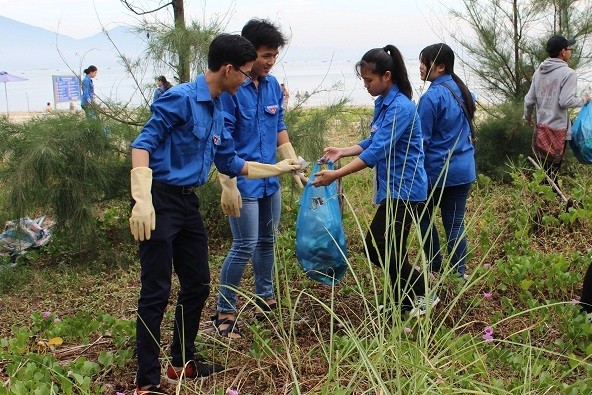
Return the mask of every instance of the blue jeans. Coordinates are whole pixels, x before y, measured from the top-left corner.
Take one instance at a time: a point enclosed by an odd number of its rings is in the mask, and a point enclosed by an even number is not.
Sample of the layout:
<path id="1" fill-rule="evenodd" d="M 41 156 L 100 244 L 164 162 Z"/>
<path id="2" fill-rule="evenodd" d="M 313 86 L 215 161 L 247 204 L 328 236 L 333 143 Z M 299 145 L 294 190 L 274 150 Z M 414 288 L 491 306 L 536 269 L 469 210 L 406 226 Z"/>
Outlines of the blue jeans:
<path id="1" fill-rule="evenodd" d="M 243 206 L 240 211 L 240 218 L 228 217 L 233 237 L 233 242 L 230 250 L 222 265 L 220 276 L 220 290 L 217 305 L 217 312 L 235 313 L 237 301 L 236 289 L 239 287 L 247 262 L 252 260 L 255 283 L 255 294 L 264 300 L 274 299 L 273 279 L 274 261 L 274 251 L 275 237 L 281 211 L 281 194 L 279 190 L 271 195 L 261 198 L 242 198 Z"/>
<path id="2" fill-rule="evenodd" d="M 439 207 L 441 211 L 442 220 L 447 239 L 447 249 L 450 259 L 451 266 L 461 275 L 465 274 L 466 268 L 465 263 L 468 252 L 467 241 L 464 225 L 464 219 L 467 201 L 470 189 L 471 183 L 462 184 L 462 185 L 432 189 L 431 194 L 426 205 L 426 211 L 421 219 L 420 224 L 423 239 L 426 239 L 424 243 L 423 248 L 432 271 L 441 271 L 442 261 L 441 247 L 437 228 L 433 222 L 434 208 Z"/>

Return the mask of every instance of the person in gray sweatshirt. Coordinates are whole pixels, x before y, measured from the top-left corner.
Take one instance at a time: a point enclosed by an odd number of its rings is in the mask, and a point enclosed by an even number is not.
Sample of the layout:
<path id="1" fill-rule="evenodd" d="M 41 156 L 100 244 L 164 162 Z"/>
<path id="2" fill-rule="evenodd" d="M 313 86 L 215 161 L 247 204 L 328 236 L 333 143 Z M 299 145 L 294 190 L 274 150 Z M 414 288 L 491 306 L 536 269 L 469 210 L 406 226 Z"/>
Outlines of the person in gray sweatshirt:
<path id="1" fill-rule="evenodd" d="M 581 107 L 590 101 L 590 96 L 576 97 L 577 79 L 575 71 L 568 66 L 568 62 L 572 56 L 575 39 L 569 40 L 560 35 L 554 35 L 547 41 L 546 50 L 549 56 L 534 73 L 531 85 L 524 102 L 524 121 L 531 126 L 535 126 L 533 116 L 536 108 L 536 126 L 535 133 L 542 128 L 548 128 L 553 133 L 565 133 L 565 140 L 571 140 L 571 124 L 567 109 Z M 546 160 L 537 155 L 543 162 L 543 166 L 551 178 L 555 178 L 565 151 L 565 141 L 560 149 L 559 157 L 552 160 Z M 536 144 L 532 143 L 536 154 Z"/>

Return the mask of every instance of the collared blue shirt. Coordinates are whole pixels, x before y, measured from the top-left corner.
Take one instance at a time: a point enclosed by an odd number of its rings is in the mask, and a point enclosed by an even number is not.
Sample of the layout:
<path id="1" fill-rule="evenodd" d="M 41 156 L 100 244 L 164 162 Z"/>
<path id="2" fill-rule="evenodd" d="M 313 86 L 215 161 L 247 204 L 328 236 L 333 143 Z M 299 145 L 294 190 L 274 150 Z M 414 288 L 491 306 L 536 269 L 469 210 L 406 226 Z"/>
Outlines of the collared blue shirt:
<path id="1" fill-rule="evenodd" d="M 439 77 L 432 82 L 429 88 L 419 100 L 418 111 L 420 117 L 424 142 L 425 162 L 425 167 L 431 187 L 454 186 L 466 184 L 475 180 L 476 174 L 473 145 L 471 141 L 469 122 L 462 109 L 449 89 L 442 84 L 445 83 L 455 91 L 459 98 L 463 99 L 462 93 L 451 75 L 446 74 Z"/>
<path id="2" fill-rule="evenodd" d="M 236 95 L 222 94 L 221 99 L 223 104 L 225 121 L 225 127 L 232 136 L 237 154 L 241 159 L 269 164 L 276 164 L 277 134 L 286 129 L 283 110 L 283 95 L 277 79 L 271 75 L 259 78 L 258 88 L 251 79 L 247 79 L 239 88 Z M 259 198 L 271 195 L 279 189 L 279 181 L 277 177 L 250 180 L 243 176 L 238 176 L 238 187 L 243 197 Z"/>
<path id="3" fill-rule="evenodd" d="M 374 116 L 371 125 L 371 133 L 370 137 L 358 143 L 364 150 L 358 157 L 370 167 L 376 167 L 376 194 L 375 203 L 381 203 L 387 198 L 421 202 L 427 199 L 427 177 L 423 166 L 424 156 L 422 146 L 421 128 L 419 119 L 416 115 L 416 105 L 401 92 L 395 84 L 386 94 L 377 98 L 375 102 Z"/>
<path id="4" fill-rule="evenodd" d="M 220 172 L 232 176 L 238 175 L 246 162 L 236 156 L 231 137 L 225 130 L 220 98 L 212 99 L 204 75 L 200 74 L 194 82 L 180 84 L 170 89 L 151 105 L 152 116 L 131 146 L 148 151 L 150 160 L 149 166 L 153 171 L 153 180 L 175 186 L 195 186 L 204 184 L 207 180 L 213 162 Z"/>
<path id="5" fill-rule="evenodd" d="M 85 75 L 82 82 L 82 88 L 81 107 L 85 107 L 86 106 L 94 101 L 94 86 L 92 78 L 88 75 Z"/>

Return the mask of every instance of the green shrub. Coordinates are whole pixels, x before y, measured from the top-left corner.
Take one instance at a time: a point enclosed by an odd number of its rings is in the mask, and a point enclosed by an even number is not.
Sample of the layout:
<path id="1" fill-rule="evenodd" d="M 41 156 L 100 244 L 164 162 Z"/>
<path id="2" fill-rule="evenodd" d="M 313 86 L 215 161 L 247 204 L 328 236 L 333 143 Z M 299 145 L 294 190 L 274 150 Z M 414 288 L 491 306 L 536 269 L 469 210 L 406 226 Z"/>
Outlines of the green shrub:
<path id="1" fill-rule="evenodd" d="M 77 114 L 58 113 L 41 118 L 33 119 L 23 124 L 9 126 L 4 132 L 4 138 L 0 179 L 6 187 L 7 195 L 3 212 L 4 219 L 31 216 L 40 211 L 56 220 L 55 230 L 76 245 L 94 241 L 97 231 L 95 210 L 97 203 L 128 195 L 130 160 L 128 147 L 137 130 L 122 123 L 94 121 L 89 121 Z"/>
<path id="2" fill-rule="evenodd" d="M 484 119 L 478 123 L 475 142 L 477 171 L 497 180 L 510 181 L 508 163 L 517 161 L 520 155 L 526 156 L 531 153 L 532 128 L 523 123 L 523 103 L 509 102 L 490 109 Z"/>

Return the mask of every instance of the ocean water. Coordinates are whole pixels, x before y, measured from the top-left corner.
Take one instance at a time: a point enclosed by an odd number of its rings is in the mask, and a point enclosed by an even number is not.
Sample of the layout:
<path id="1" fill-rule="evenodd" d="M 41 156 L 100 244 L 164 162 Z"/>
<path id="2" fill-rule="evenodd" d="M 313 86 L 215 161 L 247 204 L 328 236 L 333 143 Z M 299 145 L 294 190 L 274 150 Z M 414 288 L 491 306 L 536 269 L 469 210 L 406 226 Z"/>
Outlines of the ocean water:
<path id="1" fill-rule="evenodd" d="M 365 106 L 373 106 L 373 99 L 364 88 L 363 83 L 356 75 L 354 68 L 357 60 L 345 61 L 280 61 L 275 65 L 272 73 L 287 86 L 290 93 L 289 105 L 294 105 L 298 92 L 302 98 L 307 92 L 310 96 L 305 106 L 324 106 L 346 97 L 350 105 Z M 26 78 L 28 81 L 10 82 L 0 88 L 2 91 L 6 86 L 7 92 L 0 93 L 0 111 L 6 113 L 8 103 L 8 111 L 44 111 L 48 102 L 60 109 L 67 109 L 70 103 L 54 103 L 52 75 L 73 75 L 68 69 L 35 69 L 21 72 L 15 75 Z M 99 68 L 99 72 L 94 81 L 96 95 L 99 99 L 137 106 L 152 98 L 154 77 L 159 73 L 144 72 L 141 76 L 136 75 L 135 80 L 122 68 Z M 409 76 L 417 99 L 423 84 L 419 78 L 418 64 L 417 60 L 406 60 Z M 79 101 L 75 104 L 79 109 Z"/>

